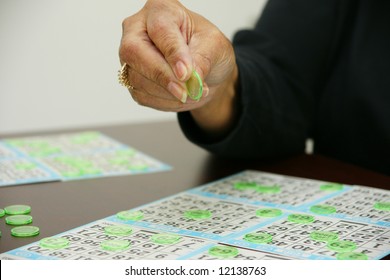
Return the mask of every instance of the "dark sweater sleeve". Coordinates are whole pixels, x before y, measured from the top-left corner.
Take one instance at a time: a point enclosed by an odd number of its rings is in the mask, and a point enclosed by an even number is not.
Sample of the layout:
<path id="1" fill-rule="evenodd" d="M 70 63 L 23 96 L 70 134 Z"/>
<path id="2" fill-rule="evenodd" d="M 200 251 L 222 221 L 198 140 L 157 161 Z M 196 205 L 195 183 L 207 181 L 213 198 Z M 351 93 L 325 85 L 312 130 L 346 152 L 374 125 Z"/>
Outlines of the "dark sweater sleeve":
<path id="1" fill-rule="evenodd" d="M 304 0 L 270 0 L 267 5 L 261 17 L 253 30 L 244 30 L 237 33 L 233 41 L 239 73 L 239 85 L 240 115 L 235 126 L 226 137 L 217 141 L 210 141 L 193 120 L 190 113 L 186 112 L 178 114 L 179 123 L 186 137 L 194 143 L 214 153 L 222 156 L 240 158 L 263 158 L 285 156 L 291 154 L 303 152 L 306 139 L 309 137 L 315 109 L 332 59 L 339 34 L 341 9 L 338 4 L 343 1 L 321 0 L 316 1 Z"/>

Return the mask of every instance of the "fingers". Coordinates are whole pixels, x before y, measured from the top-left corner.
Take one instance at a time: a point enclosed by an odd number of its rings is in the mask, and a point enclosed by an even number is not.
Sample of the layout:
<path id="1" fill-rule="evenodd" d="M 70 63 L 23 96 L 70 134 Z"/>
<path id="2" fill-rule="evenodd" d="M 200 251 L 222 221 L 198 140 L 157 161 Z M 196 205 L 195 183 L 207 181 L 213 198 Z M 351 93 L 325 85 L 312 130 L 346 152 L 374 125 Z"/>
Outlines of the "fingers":
<path id="1" fill-rule="evenodd" d="M 150 39 L 145 28 L 144 22 L 137 17 L 131 17 L 124 21 L 124 33 L 122 37 L 121 45 L 119 53 L 120 59 L 128 64 L 131 69 L 135 69 L 149 80 L 154 81 L 161 85 L 162 88 L 166 89 L 179 100 L 184 103 L 187 99 L 187 91 L 185 85 L 185 83 L 177 79 L 172 69 L 161 52 Z M 136 86 L 133 80 L 130 80 L 135 88 Z"/>
<path id="2" fill-rule="evenodd" d="M 191 12 L 182 6 L 178 0 L 149 0 L 140 12 L 124 20 L 121 44 L 119 51 L 120 59 L 122 64 L 126 62 L 129 67 L 128 79 L 135 90 L 131 90 L 133 98 L 142 105 L 162 110 L 173 111 L 191 110 L 205 104 L 214 94 L 215 90 L 230 71 L 231 59 L 225 56 L 225 45 L 227 40 L 215 26 L 201 16 Z M 204 84 L 203 97 L 197 102 L 188 98 L 186 83 L 195 68 Z M 224 59 L 230 63 L 223 63 Z M 210 92 L 210 96 L 206 95 Z"/>
<path id="3" fill-rule="evenodd" d="M 129 90 L 132 97 L 138 104 L 160 110 L 165 111 L 179 112 L 180 111 L 188 110 L 189 106 L 197 102 L 189 99 L 184 105 L 184 103 L 180 101 L 168 91 L 155 82 L 148 79 L 133 69 L 128 68 L 128 79 L 131 83 L 134 88 Z"/>
<path id="4" fill-rule="evenodd" d="M 148 31 L 148 35 L 155 45 L 161 52 L 171 67 L 177 79 L 184 81 L 188 80 L 192 71 L 192 58 L 188 44 L 192 30 L 191 17 L 186 13 L 184 9 L 175 10 L 167 9 L 165 13 L 161 13 L 159 5 L 152 8 L 154 8 L 147 20 L 146 25 Z M 167 17 L 173 19 L 167 21 Z"/>

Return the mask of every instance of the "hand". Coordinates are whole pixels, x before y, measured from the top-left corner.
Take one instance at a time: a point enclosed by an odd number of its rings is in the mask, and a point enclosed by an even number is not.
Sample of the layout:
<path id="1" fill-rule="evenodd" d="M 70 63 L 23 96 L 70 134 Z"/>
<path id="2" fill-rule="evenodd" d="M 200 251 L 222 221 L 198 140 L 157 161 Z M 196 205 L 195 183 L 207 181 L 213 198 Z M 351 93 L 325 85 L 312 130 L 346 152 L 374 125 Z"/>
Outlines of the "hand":
<path id="1" fill-rule="evenodd" d="M 234 52 L 231 44 L 221 31 L 205 18 L 187 9 L 178 0 L 149 0 L 139 12 L 123 20 L 123 33 L 119 53 L 121 64 L 127 63 L 129 67 L 128 79 L 134 88 L 130 92 L 134 100 L 141 105 L 164 111 L 171 111 L 176 112 L 194 110 L 194 116 L 200 116 L 201 122 L 206 121 L 203 116 L 214 117 L 206 112 L 218 110 L 219 105 L 226 104 L 225 98 L 231 99 L 234 94 L 234 86 L 237 76 Z M 194 68 L 198 72 L 204 83 L 203 97 L 198 101 L 194 101 L 188 98 L 185 83 L 189 78 Z"/>

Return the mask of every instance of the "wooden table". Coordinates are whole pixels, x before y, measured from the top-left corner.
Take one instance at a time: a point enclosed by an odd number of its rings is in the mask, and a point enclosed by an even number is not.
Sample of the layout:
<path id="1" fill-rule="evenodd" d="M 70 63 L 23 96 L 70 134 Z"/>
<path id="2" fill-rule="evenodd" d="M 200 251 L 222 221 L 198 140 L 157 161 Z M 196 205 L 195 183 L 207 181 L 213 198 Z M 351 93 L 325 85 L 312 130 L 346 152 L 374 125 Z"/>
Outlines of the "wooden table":
<path id="1" fill-rule="evenodd" d="M 373 172 L 318 155 L 300 155 L 286 159 L 270 161 L 249 161 L 227 160 L 216 157 L 189 142 L 182 134 L 177 122 L 161 122 L 104 127 L 98 127 L 64 131 L 37 132 L 32 135 L 40 135 L 64 132 L 73 132 L 87 130 L 98 130 L 115 139 L 139 150 L 174 167 L 172 171 L 140 175 L 122 176 L 61 182 L 44 183 L 5 187 L 0 187 L 0 208 L 13 204 L 27 204 L 32 207 L 33 225 L 39 226 L 41 231 L 40 236 L 29 238 L 15 238 L 10 235 L 10 226 L 6 225 L 2 217 L 0 221 L 0 229 L 3 233 L 0 239 L 0 252 L 4 252 L 71 229 L 114 214 L 119 211 L 133 208 L 141 205 L 247 169 L 251 169 L 296 176 L 350 184 L 364 185 L 386 189 L 390 190 L 390 177 Z M 33 134 L 3 135 L 0 138 L 11 137 L 28 136 Z"/>

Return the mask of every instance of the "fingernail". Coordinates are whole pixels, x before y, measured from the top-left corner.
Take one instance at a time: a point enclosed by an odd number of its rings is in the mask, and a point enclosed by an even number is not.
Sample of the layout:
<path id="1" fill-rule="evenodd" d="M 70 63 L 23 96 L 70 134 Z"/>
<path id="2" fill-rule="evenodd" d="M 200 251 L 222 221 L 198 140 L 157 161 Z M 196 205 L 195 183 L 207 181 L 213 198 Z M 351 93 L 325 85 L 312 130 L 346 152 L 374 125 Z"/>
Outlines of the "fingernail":
<path id="1" fill-rule="evenodd" d="M 209 94 L 209 88 L 208 87 L 204 82 L 203 87 L 203 94 L 206 98 Z"/>
<path id="2" fill-rule="evenodd" d="M 179 61 L 176 65 L 176 75 L 179 80 L 184 81 L 185 81 L 186 78 L 188 73 L 187 68 L 183 62 Z"/>
<path id="3" fill-rule="evenodd" d="M 187 99 L 187 94 L 186 89 L 182 88 L 180 85 L 174 82 L 170 82 L 168 85 L 167 89 L 178 99 L 183 103 L 185 103 Z"/>

